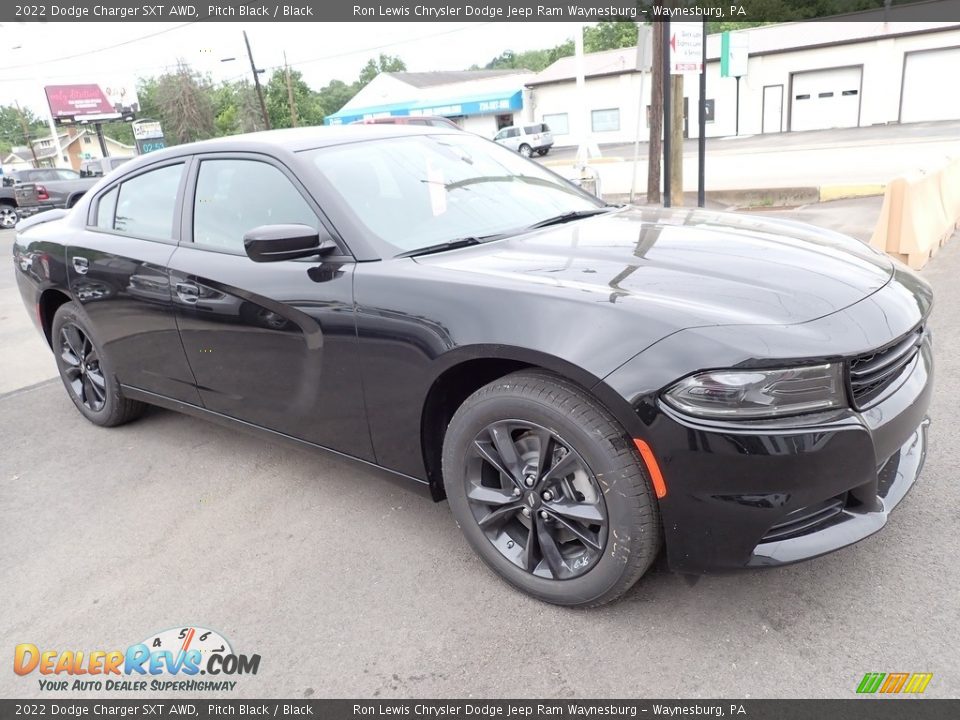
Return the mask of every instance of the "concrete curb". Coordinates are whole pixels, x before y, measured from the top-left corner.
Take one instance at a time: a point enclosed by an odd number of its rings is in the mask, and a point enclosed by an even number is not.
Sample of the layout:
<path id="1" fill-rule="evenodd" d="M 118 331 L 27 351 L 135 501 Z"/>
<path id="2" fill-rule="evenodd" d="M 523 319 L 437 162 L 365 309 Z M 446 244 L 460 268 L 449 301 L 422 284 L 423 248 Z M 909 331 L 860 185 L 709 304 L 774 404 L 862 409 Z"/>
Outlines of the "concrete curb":
<path id="1" fill-rule="evenodd" d="M 705 194 L 706 200 L 712 204 L 740 208 L 790 207 L 830 201 L 883 195 L 886 186 L 882 184 L 852 184 L 845 185 L 803 186 L 779 188 L 756 188 L 721 190 L 708 190 Z M 604 199 L 613 202 L 628 202 L 630 196 L 620 193 L 604 193 Z M 696 192 L 685 191 L 685 197 L 696 197 Z"/>

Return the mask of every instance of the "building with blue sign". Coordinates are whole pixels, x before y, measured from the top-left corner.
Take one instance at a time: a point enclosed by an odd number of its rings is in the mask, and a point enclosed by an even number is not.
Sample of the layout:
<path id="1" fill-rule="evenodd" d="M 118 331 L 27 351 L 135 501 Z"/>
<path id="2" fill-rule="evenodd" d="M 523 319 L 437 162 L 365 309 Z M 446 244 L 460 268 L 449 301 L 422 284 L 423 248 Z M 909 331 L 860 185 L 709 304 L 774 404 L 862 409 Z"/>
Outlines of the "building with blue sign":
<path id="1" fill-rule="evenodd" d="M 526 70 L 495 70 L 381 73 L 336 113 L 325 118 L 325 124 L 336 125 L 389 116 L 440 116 L 448 118 L 466 130 L 487 137 L 492 137 L 500 128 L 529 120 L 524 113 L 525 85 L 534 75 Z"/>

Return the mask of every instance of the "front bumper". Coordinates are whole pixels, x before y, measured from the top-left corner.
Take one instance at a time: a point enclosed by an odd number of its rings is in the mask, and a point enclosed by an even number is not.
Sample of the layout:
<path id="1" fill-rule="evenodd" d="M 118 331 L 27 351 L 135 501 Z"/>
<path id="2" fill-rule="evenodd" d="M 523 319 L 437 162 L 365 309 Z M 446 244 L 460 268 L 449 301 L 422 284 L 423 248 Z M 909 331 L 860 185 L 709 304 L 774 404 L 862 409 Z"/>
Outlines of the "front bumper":
<path id="1" fill-rule="evenodd" d="M 851 409 L 830 417 L 787 418 L 762 424 L 702 423 L 688 419 L 661 405 L 659 417 L 651 425 L 650 443 L 658 454 L 669 490 L 661 505 L 669 565 L 677 571 L 698 573 L 716 569 L 783 565 L 818 556 L 852 544 L 883 528 L 891 512 L 915 483 L 922 467 L 926 448 L 927 411 L 932 393 L 933 357 L 928 335 L 913 361 L 898 380 L 898 387 L 881 402 L 862 413 Z"/>

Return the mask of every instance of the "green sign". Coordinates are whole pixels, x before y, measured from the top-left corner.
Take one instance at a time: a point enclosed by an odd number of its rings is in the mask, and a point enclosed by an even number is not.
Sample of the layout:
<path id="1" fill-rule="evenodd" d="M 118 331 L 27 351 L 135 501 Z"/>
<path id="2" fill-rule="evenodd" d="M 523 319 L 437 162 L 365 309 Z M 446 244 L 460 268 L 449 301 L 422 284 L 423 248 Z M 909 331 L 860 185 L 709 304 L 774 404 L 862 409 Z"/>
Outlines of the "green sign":
<path id="1" fill-rule="evenodd" d="M 749 56 L 748 47 L 748 34 L 742 31 L 734 32 L 722 32 L 721 41 L 721 77 L 742 77 L 746 75 Z"/>

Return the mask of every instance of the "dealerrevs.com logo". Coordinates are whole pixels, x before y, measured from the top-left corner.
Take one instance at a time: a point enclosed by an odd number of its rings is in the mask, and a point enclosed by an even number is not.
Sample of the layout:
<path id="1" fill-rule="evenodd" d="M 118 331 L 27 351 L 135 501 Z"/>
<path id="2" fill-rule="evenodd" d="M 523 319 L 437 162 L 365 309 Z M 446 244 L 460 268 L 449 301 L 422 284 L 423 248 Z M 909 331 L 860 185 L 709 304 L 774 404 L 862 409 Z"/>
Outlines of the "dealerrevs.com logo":
<path id="1" fill-rule="evenodd" d="M 238 682 L 230 678 L 240 675 L 255 675 L 259 670 L 260 654 L 236 654 L 227 640 L 217 632 L 199 627 L 182 627 L 162 631 L 124 649 L 62 650 L 41 648 L 31 643 L 16 644 L 14 655 L 14 672 L 21 676 L 40 675 L 37 679 L 42 691 L 233 691 Z"/>

